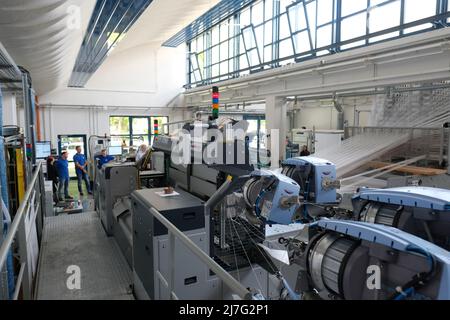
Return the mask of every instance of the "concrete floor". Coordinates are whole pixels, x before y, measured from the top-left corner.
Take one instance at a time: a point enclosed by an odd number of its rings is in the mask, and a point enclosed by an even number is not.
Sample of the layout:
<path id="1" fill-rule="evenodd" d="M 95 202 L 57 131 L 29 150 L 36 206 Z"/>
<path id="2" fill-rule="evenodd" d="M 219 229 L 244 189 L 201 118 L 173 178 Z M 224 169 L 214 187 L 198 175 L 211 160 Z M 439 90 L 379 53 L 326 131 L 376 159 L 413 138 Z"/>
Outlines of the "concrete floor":
<path id="1" fill-rule="evenodd" d="M 36 288 L 35 298 L 39 300 L 100 300 L 133 299 L 130 287 L 132 280 L 132 273 L 113 238 L 107 238 L 96 212 L 85 212 L 80 214 L 64 215 L 46 218 L 42 241 Z M 80 289 L 69 289 L 67 283 L 72 274 L 66 272 L 72 265 L 80 268 Z"/>

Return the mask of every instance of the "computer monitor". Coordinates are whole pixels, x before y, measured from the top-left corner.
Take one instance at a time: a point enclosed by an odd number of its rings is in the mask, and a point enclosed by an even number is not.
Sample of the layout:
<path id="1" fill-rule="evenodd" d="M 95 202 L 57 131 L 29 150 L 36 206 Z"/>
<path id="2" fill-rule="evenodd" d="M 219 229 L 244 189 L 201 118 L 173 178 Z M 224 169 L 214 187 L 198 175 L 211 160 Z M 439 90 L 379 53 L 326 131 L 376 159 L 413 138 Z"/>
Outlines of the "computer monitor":
<path id="1" fill-rule="evenodd" d="M 122 154 L 122 147 L 120 146 L 112 146 L 108 147 L 108 154 L 112 156 L 121 156 Z"/>
<path id="2" fill-rule="evenodd" d="M 44 141 L 40 142 L 36 142 L 36 148 L 35 146 L 36 152 L 36 158 L 39 159 L 44 159 L 50 156 L 51 154 L 51 142 L 49 141 Z"/>

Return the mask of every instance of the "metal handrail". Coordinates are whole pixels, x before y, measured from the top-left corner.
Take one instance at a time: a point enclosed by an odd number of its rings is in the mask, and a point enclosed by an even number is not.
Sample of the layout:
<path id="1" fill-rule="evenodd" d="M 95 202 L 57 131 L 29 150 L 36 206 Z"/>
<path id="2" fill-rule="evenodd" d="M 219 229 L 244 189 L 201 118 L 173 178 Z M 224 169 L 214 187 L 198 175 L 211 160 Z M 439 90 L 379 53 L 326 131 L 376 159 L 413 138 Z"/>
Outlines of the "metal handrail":
<path id="1" fill-rule="evenodd" d="M 158 211 L 154 208 L 150 208 L 152 215 L 164 225 L 168 229 L 169 235 L 177 238 L 194 254 L 203 262 L 234 292 L 243 299 L 251 299 L 251 295 L 250 291 L 246 288 L 238 281 L 227 272 L 208 255 L 202 250 L 187 236 L 174 225 L 167 219 Z M 171 243 L 172 251 L 175 244 Z M 173 273 L 170 281 L 173 283 Z M 173 292 L 170 293 L 173 295 Z"/>
<path id="2" fill-rule="evenodd" d="M 25 267 L 28 265 L 24 262 L 25 263 L 21 263 L 21 264 L 18 276 L 17 277 L 17 283 L 20 284 L 22 283 L 25 271 Z M 15 289 L 15 291 L 13 295 L 13 300 L 17 300 L 20 292 L 21 286 L 19 285 L 17 285 Z"/>
<path id="3" fill-rule="evenodd" d="M 348 126 L 345 128 L 352 129 L 384 129 L 403 130 L 425 130 L 427 131 L 440 130 L 443 128 L 441 127 L 406 127 L 398 126 L 396 127 L 388 126 Z"/>
<path id="4" fill-rule="evenodd" d="M 41 172 L 41 162 L 39 162 L 34 173 L 26 191 L 25 195 L 17 211 L 12 223 L 4 240 L 0 248 L 0 269 L 2 268 L 7 258 L 8 252 L 17 233 L 21 222 L 24 217 L 25 211 L 33 191 L 35 190 L 35 185 L 38 178 Z"/>

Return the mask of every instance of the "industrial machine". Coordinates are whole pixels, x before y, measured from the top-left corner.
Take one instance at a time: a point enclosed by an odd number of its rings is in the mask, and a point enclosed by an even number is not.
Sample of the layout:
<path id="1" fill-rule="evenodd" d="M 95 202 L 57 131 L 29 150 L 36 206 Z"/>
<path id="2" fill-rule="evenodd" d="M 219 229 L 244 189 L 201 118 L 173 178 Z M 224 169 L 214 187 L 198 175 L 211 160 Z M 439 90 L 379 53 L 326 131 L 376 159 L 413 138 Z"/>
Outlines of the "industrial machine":
<path id="1" fill-rule="evenodd" d="M 227 137 L 227 129 L 231 129 L 234 122 L 230 125 L 218 126 L 215 121 L 197 122 L 184 125 L 184 133 L 189 135 L 188 154 L 185 149 L 175 147 L 183 137 L 156 136 L 152 147 L 154 151 L 164 152 L 170 185 L 175 186 L 176 196 L 164 196 L 162 188 L 154 188 L 132 192 L 133 242 L 134 287 L 137 298 L 165 299 L 169 298 L 168 283 L 170 278 L 168 260 L 169 251 L 167 231 L 152 219 L 152 210 L 156 210 L 169 219 L 177 228 L 185 233 L 193 242 L 230 273 L 235 274 L 249 287 L 258 287 L 258 283 L 263 283 L 262 295 L 276 298 L 279 294 L 279 284 L 273 272 L 269 273 L 260 265 L 271 259 L 267 256 L 263 256 L 255 244 L 264 240 L 264 233 L 244 216 L 240 216 L 233 210 L 241 207 L 234 197 L 234 191 L 240 191 L 254 169 L 249 163 L 248 144 L 245 139 L 241 140 L 234 138 L 218 141 L 217 134 Z M 223 285 L 218 277 L 210 273 L 208 268 L 186 248 L 177 244 L 174 248 L 175 265 L 187 266 L 182 268 L 175 268 L 175 292 L 179 299 L 232 299 L 232 291 Z M 177 157 L 188 161 L 184 163 L 176 162 Z M 273 278 L 272 284 L 268 283 L 268 278 Z M 209 153 L 211 145 L 215 151 Z M 241 192 L 238 200 L 243 200 Z M 225 229 L 233 232 L 221 232 Z M 249 233 L 249 227 L 255 234 Z M 254 269 L 258 275 L 254 278 Z M 197 155 L 206 156 L 199 159 Z"/>
<path id="2" fill-rule="evenodd" d="M 160 212 L 233 275 L 258 273 L 263 275 L 259 281 L 267 284 L 262 293 L 268 299 L 446 299 L 450 298 L 450 289 L 448 285 L 448 273 L 450 265 L 450 256 L 447 251 L 415 236 L 391 227 L 359 221 L 323 219 L 302 225 L 303 230 L 286 238 L 283 232 L 278 233 L 278 243 L 286 246 L 289 265 L 282 268 L 277 267 L 262 248 L 268 245 L 265 229 L 275 220 L 283 224 L 289 224 L 294 214 L 301 206 L 301 187 L 293 180 L 279 173 L 262 170 L 225 182 L 206 205 L 199 199 L 179 189 L 180 196 L 164 197 L 162 189 L 139 190 L 133 193 L 133 225 L 135 229 L 133 237 L 135 276 L 135 290 L 139 298 L 169 299 L 168 280 L 172 271 L 175 275 L 175 291 L 178 298 L 203 299 L 217 299 L 224 298 L 220 280 L 208 273 L 207 267 L 181 245 L 174 245 L 172 256 L 176 266 L 181 264 L 185 267 L 170 271 L 168 233 L 157 229 L 158 224 L 152 217 L 153 210 Z M 297 271 L 297 276 L 294 282 L 286 280 L 286 272 Z M 256 288 L 259 282 L 247 275 L 248 287 Z M 317 170 L 315 174 L 320 176 L 322 170 Z"/>
<path id="3" fill-rule="evenodd" d="M 380 224 L 394 227 L 424 239 L 448 250 L 450 249 L 450 190 L 426 187 L 398 187 L 400 188 L 380 189 L 376 189 L 362 188 L 353 198 L 354 216 L 356 220 L 372 223 Z"/>
<path id="4" fill-rule="evenodd" d="M 163 279 L 169 279 L 170 267 L 168 263 L 169 254 L 167 229 L 151 216 L 150 210 L 154 208 L 164 215 L 202 249 L 207 251 L 207 229 L 204 212 L 204 203 L 199 199 L 180 189 L 175 190 L 180 195 L 174 196 L 163 196 L 164 188 L 156 188 L 136 191 L 132 194 L 133 245 L 133 257 L 135 294 L 140 299 L 170 299 L 167 284 Z M 211 293 L 217 285 L 208 274 L 201 262 L 192 257 L 187 249 L 175 248 L 175 265 L 183 265 L 183 268 L 176 268 L 175 281 L 176 291 L 179 298 L 199 299 L 211 297 Z"/>
<path id="5" fill-rule="evenodd" d="M 138 175 L 137 170 L 133 162 L 126 162 L 122 163 L 118 162 L 111 162 L 102 166 L 101 170 L 97 170 L 97 174 L 95 184 L 96 199 L 100 218 L 107 234 L 109 235 L 113 235 L 113 228 L 115 223 L 115 219 L 113 215 L 113 209 L 116 202 L 119 198 L 128 195 L 138 187 Z"/>
<path id="6" fill-rule="evenodd" d="M 155 187 L 162 187 L 167 185 L 166 165 L 165 156 L 163 152 L 156 152 L 150 148 L 139 158 L 137 154 L 136 159 L 136 166 L 138 169 L 140 186 L 148 188 Z"/>
<path id="7" fill-rule="evenodd" d="M 181 231 L 198 247 L 208 255 L 213 256 L 214 252 L 210 247 L 210 218 L 208 214 L 208 205 L 198 198 L 181 189 L 175 189 L 175 195 L 165 195 L 163 188 L 138 190 L 132 193 L 133 239 L 133 263 L 134 291 L 137 299 L 167 299 L 174 298 L 170 291 L 170 285 L 173 280 L 173 291 L 177 299 L 200 299 L 205 300 L 232 299 L 233 292 L 223 284 L 219 277 L 210 272 L 209 268 L 183 244 L 176 240 L 171 248 L 170 236 L 167 229 L 153 217 L 155 211 L 159 212 Z M 260 294 L 266 297 L 277 298 L 281 288 L 275 275 L 269 273 L 255 263 L 239 270 L 230 270 L 230 273 L 239 278 L 243 285 L 250 288 L 258 288 Z"/>
<path id="8" fill-rule="evenodd" d="M 303 219 L 304 229 L 295 235 L 285 236 L 279 234 L 279 243 L 285 245 L 287 249 L 284 261 L 280 257 L 280 250 L 274 250 L 271 255 L 273 259 L 284 262 L 291 269 L 299 268 L 296 281 L 287 282 L 282 272 L 278 274 L 290 299 L 348 299 L 352 300 L 367 299 L 450 299 L 449 276 L 446 272 L 450 266 L 450 254 L 447 250 L 449 246 L 450 226 L 449 222 L 450 191 L 442 189 L 419 187 L 409 187 L 389 189 L 362 189 L 353 198 L 353 219 L 338 214 L 336 190 L 339 184 L 336 180 L 333 165 L 323 160 L 308 157 L 289 159 L 283 164 L 283 173 L 297 181 L 300 187 L 299 208 L 305 203 L 309 203 L 311 207 L 317 207 L 318 214 L 308 214 L 308 218 Z M 270 215 L 287 218 L 273 219 L 283 226 L 297 220 L 288 213 L 278 216 L 283 210 L 280 202 L 273 201 Z M 334 208 L 329 210 L 326 205 L 333 204 Z M 313 191 L 301 193 L 308 189 Z"/>
<path id="9" fill-rule="evenodd" d="M 449 273 L 450 269 L 449 239 L 450 221 L 448 215 L 450 208 L 449 191 L 423 188 L 401 188 L 380 190 L 362 189 L 353 198 L 351 212 L 340 208 L 339 182 L 336 177 L 335 165 L 329 161 L 312 157 L 298 157 L 284 161 L 281 170 L 255 170 L 247 161 L 248 146 L 238 150 L 238 140 L 230 139 L 218 143 L 210 157 L 199 159 L 195 158 L 199 151 L 203 154 L 216 139 L 209 129 L 214 129 L 226 136 L 228 126 L 218 127 L 215 122 L 201 123 L 190 122 L 184 128 L 190 137 L 188 163 L 180 163 L 175 160 L 185 157 L 188 150 L 175 148 L 180 138 L 161 135 L 155 137 L 152 152 L 164 153 L 164 168 L 176 192 L 167 194 L 165 188 L 136 189 L 129 177 L 137 176 L 135 165 L 127 163 L 106 165 L 101 171 L 104 194 L 100 197 L 110 208 L 103 204 L 102 222 L 107 230 L 109 225 L 134 273 L 134 291 L 137 299 L 232 299 L 232 293 L 208 267 L 183 244 L 174 238 L 154 216 L 162 215 L 221 267 L 252 291 L 270 299 L 450 299 Z M 193 135 L 194 128 L 201 129 L 201 138 Z"/>
<path id="10" fill-rule="evenodd" d="M 132 235 L 133 231 L 131 209 L 131 199 L 129 195 L 118 198 L 117 200 L 113 205 L 112 213 L 112 217 L 113 225 L 112 230 L 115 240 L 122 252 L 122 253 L 130 268 L 133 268 L 133 262 L 132 258 L 133 254 L 133 250 L 132 246 L 133 242 L 133 237 Z"/>
<path id="11" fill-rule="evenodd" d="M 435 245 L 410 234 L 388 226 L 351 221 L 323 219 L 305 227 L 298 236 L 290 239 L 279 239 L 289 249 L 290 262 L 300 267 L 298 274 L 296 286 L 296 293 L 292 294 L 294 299 L 359 300 L 445 299 L 450 299 L 449 273 L 450 267 L 450 253 Z"/>
<path id="12" fill-rule="evenodd" d="M 265 223 L 274 224 L 272 223 L 287 224 L 291 223 L 300 204 L 299 200 L 300 190 L 300 186 L 294 181 L 283 174 L 266 170 L 260 170 L 253 172 L 250 176 L 251 178 L 247 181 L 243 188 L 243 194 L 247 206 L 254 211 L 256 218 L 260 219 Z M 271 210 L 276 207 L 278 210 Z"/>
<path id="13" fill-rule="evenodd" d="M 282 164 L 282 174 L 296 181 L 300 187 L 299 197 L 300 195 L 301 210 L 296 213 L 300 214 L 292 218 L 284 218 L 275 222 L 285 224 L 289 221 L 298 220 L 303 222 L 307 222 L 315 219 L 323 215 L 327 216 L 331 214 L 329 210 L 339 202 L 339 196 L 336 191 L 340 187 L 340 183 L 336 176 L 336 169 L 334 164 L 326 160 L 308 156 L 309 157 L 298 157 L 285 160 Z"/>
<path id="14" fill-rule="evenodd" d="M 277 270 L 260 246 L 266 239 L 266 225 L 275 223 L 279 220 L 288 221 L 294 216 L 299 207 L 299 185 L 291 179 L 277 172 L 265 170 L 257 170 L 246 176 L 237 177 L 226 181 L 208 202 L 208 214 L 211 218 L 211 255 L 226 271 L 233 271 L 251 267 L 257 265 L 273 276 Z M 218 205 L 211 205 L 216 201 Z"/>
<path id="15" fill-rule="evenodd" d="M 298 157 L 294 158 L 288 159 L 282 163 L 283 168 L 282 173 L 287 176 L 298 182 L 301 187 L 301 191 L 305 201 L 317 203 L 317 204 L 334 203 L 338 202 L 336 196 L 337 196 L 336 189 L 340 187 L 340 183 L 336 178 L 336 170 L 334 164 L 326 160 L 313 157 Z"/>
<path id="16" fill-rule="evenodd" d="M 296 181 L 301 187 L 300 193 L 301 215 L 293 218 L 277 219 L 276 223 L 287 224 L 293 221 L 311 222 L 321 217 L 332 217 L 336 219 L 348 219 L 391 226 L 422 238 L 446 249 L 450 249 L 450 190 L 417 186 L 383 189 L 377 189 L 361 188 L 357 194 L 352 197 L 352 211 L 350 215 L 339 207 L 339 196 L 336 191 L 340 184 L 336 177 L 336 172 L 333 164 L 325 160 L 312 157 L 301 157 L 286 160 L 283 164 L 282 173 Z"/>
<path id="17" fill-rule="evenodd" d="M 153 209 L 165 216 L 180 230 L 229 273 L 241 278 L 244 274 L 249 288 L 258 288 L 262 282 L 265 286 L 260 294 L 271 299 L 279 299 L 283 286 L 279 271 L 262 246 L 266 243 L 266 226 L 279 223 L 284 224 L 294 223 L 306 202 L 311 203 L 318 201 L 325 205 L 336 201 L 336 193 L 326 194 L 334 183 L 333 164 L 317 159 L 305 160 L 301 158 L 285 163 L 288 171 L 302 183 L 301 185 L 293 179 L 277 171 L 256 170 L 245 175 L 230 177 L 224 180 L 205 204 L 192 190 L 176 189 L 177 195 L 164 195 L 163 189 L 156 188 L 132 192 L 133 262 L 136 294 L 138 298 L 164 299 L 169 298 L 168 284 L 170 277 L 168 238 L 167 231 L 158 231 L 155 226 L 159 225 L 152 217 Z M 232 298 L 229 294 L 224 293 L 218 278 L 208 274 L 208 268 L 183 246 L 176 246 L 172 250 L 176 265 L 183 264 L 187 268 L 175 268 L 175 291 L 178 298 L 205 299 Z M 233 164 L 219 167 L 233 173 Z M 305 180 L 313 191 L 304 194 Z M 163 146 L 155 146 L 160 150 L 164 150 Z M 167 138 L 165 145 L 171 144 Z M 305 175 L 304 168 L 308 169 Z"/>
<path id="18" fill-rule="evenodd" d="M 144 179 L 148 180 L 146 185 L 162 184 L 165 180 L 164 165 L 161 152 L 146 152 L 144 156 L 137 162 L 111 162 L 103 165 L 101 169 L 96 168 L 96 177 L 95 182 L 94 195 L 100 218 L 107 234 L 115 237 L 116 241 L 131 268 L 132 266 L 132 234 L 131 201 L 130 196 L 133 191 L 138 189 L 142 186 L 140 182 Z M 144 169 L 144 168 L 149 170 L 142 171 L 138 169 Z"/>
<path id="19" fill-rule="evenodd" d="M 226 175 L 238 176 L 248 174 L 255 169 L 250 162 L 248 140 L 244 137 L 248 126 L 247 121 L 236 121 L 230 119 L 226 122 L 218 125 L 215 121 L 201 122 L 203 121 L 188 122 L 183 127 L 183 135 L 174 136 L 160 135 L 154 138 L 152 150 L 164 152 L 166 159 L 169 183 L 193 194 L 205 200 L 211 197 L 221 184 L 225 181 Z M 236 132 L 243 132 L 242 138 L 235 136 Z"/>
<path id="20" fill-rule="evenodd" d="M 172 158 L 173 146 L 178 143 L 178 139 L 164 135 L 156 136 L 152 147 L 155 151 L 162 151 L 165 155 L 165 159 L 169 183 L 174 186 L 176 186 L 204 198 L 210 197 L 217 189 L 217 179 L 218 171 L 211 168 L 201 162 L 196 164 L 192 161 L 186 161 L 186 163 L 178 163 Z M 183 158 L 182 150 L 173 154 L 180 158 L 179 159 Z M 194 153 L 192 148 L 189 156 L 189 160 L 193 158 Z"/>
<path id="21" fill-rule="evenodd" d="M 306 202 L 311 207 L 317 207 L 317 215 L 310 214 L 301 232 L 287 237 L 279 234 L 279 243 L 289 248 L 284 256 L 289 261 L 283 271 L 275 273 L 283 283 L 285 294 L 280 295 L 293 299 L 348 299 L 352 300 L 367 299 L 450 299 L 450 293 L 448 269 L 450 265 L 450 254 L 448 248 L 450 229 L 447 218 L 450 207 L 450 191 L 441 189 L 423 188 L 400 188 L 383 190 L 363 189 L 354 197 L 354 218 L 362 221 L 340 220 L 343 216 L 336 214 L 336 207 L 331 210 L 326 209 L 328 205 L 337 206 L 336 190 L 338 186 L 332 164 L 324 160 L 307 157 L 286 160 L 282 172 L 298 183 L 299 196 L 297 205 L 294 197 L 284 201 L 276 201 L 277 191 L 269 192 L 275 184 L 265 175 L 260 174 L 260 179 L 249 178 L 243 190 L 247 206 L 252 203 L 256 213 L 263 207 L 268 211 L 265 216 L 256 214 L 255 217 L 267 225 L 275 221 L 281 225 L 287 225 L 298 219 L 282 206 L 287 203 L 292 203 L 294 211 L 298 213 Z M 287 282 L 284 272 L 297 269 L 298 274 L 296 281 Z M 268 251 L 274 260 L 280 261 L 280 250 Z M 264 195 L 272 199 L 269 206 L 259 205 L 260 201 L 264 203 Z M 303 193 L 307 189 L 312 191 Z"/>

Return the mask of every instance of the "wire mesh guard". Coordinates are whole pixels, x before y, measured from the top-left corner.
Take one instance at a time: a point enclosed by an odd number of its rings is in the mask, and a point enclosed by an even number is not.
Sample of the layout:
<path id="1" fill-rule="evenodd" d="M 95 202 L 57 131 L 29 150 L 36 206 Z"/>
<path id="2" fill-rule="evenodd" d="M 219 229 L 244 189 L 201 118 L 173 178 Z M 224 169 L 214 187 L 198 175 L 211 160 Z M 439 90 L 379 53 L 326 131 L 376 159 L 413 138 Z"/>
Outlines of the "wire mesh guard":
<path id="1" fill-rule="evenodd" d="M 211 219 L 211 224 L 213 239 L 212 249 L 214 258 L 218 264 L 228 271 L 237 270 L 248 267 L 252 267 L 252 264 L 258 264 L 269 272 L 274 273 L 277 269 L 271 260 L 264 251 L 257 245 L 264 242 L 265 238 L 265 229 L 264 225 L 256 225 L 249 222 L 245 217 L 235 214 L 237 212 L 233 206 L 228 206 L 214 212 Z"/>

